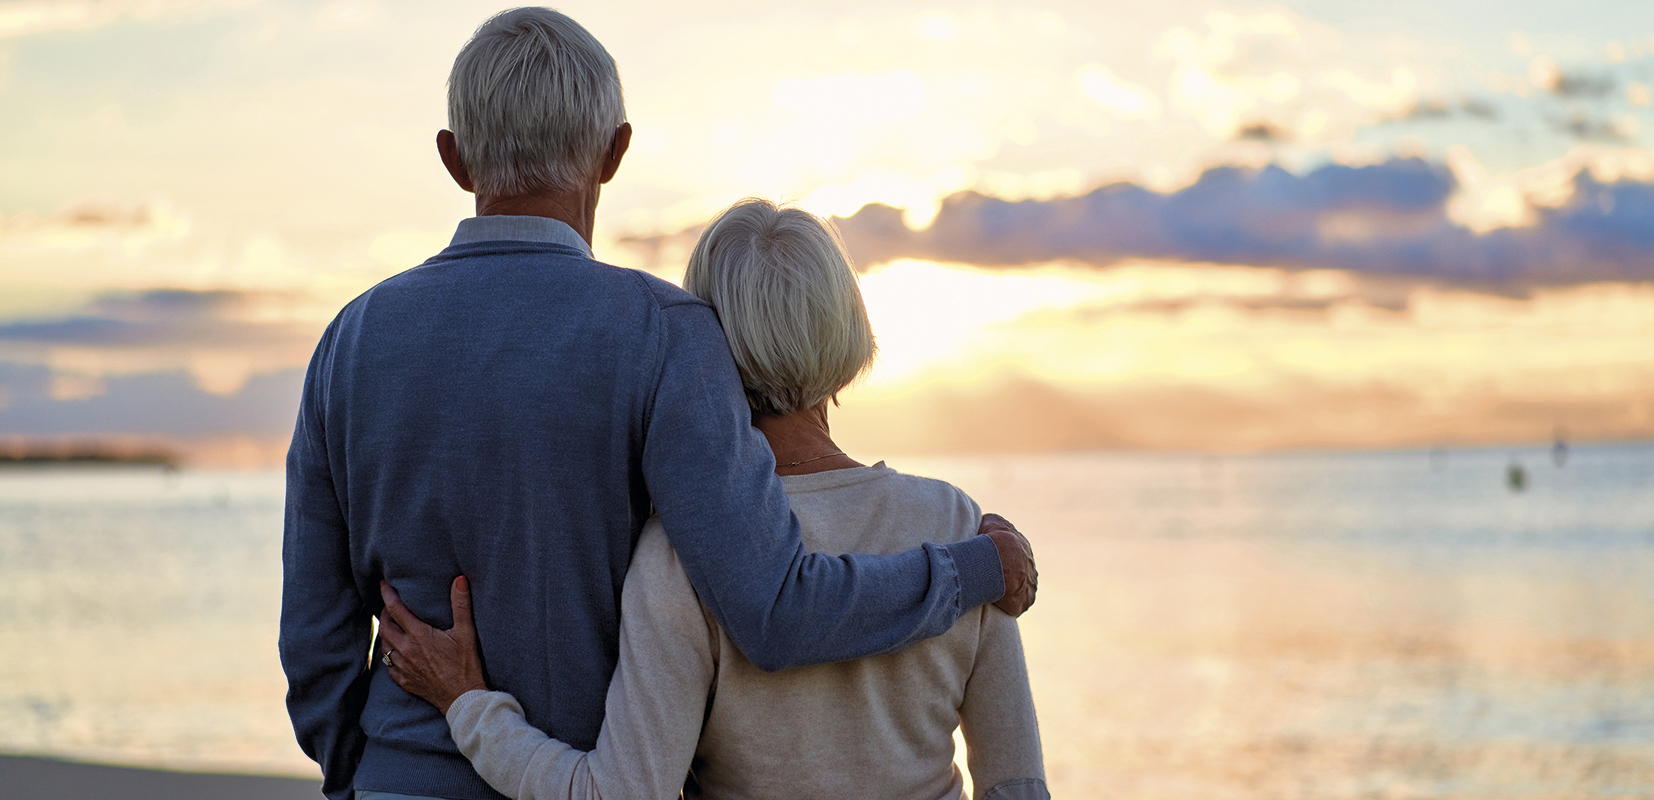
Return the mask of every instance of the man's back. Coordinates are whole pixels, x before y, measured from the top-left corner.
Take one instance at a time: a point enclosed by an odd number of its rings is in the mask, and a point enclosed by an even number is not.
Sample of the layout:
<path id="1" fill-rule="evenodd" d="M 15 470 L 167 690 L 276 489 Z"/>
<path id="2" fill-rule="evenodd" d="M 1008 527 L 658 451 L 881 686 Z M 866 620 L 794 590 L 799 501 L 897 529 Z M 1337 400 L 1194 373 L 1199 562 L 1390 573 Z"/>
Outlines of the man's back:
<path id="1" fill-rule="evenodd" d="M 357 574 L 379 571 L 416 607 L 445 618 L 448 583 L 456 573 L 471 576 L 482 612 L 478 629 L 490 646 L 489 677 L 543 698 L 535 723 L 586 740 L 595 711 L 581 700 L 601 695 L 613 664 L 619 592 L 635 538 L 650 508 L 638 474 L 645 414 L 659 360 L 660 307 L 642 275 L 523 243 L 471 245 L 457 260 L 440 260 L 388 281 L 348 312 L 334 366 L 351 381 L 350 393 L 328 397 L 328 420 L 343 422 L 335 440 L 346 447 L 345 501 Z M 440 727 L 429 709 L 381 677 L 362 719 L 369 734 L 392 738 L 410 721 Z"/>
<path id="2" fill-rule="evenodd" d="M 615 660 L 620 590 L 636 537 L 650 510 L 640 466 L 645 423 L 667 333 L 662 316 L 671 305 L 699 301 L 643 274 L 606 266 L 559 245 L 502 240 L 461 245 L 368 291 L 345 309 L 323 342 L 316 384 L 329 466 L 349 534 L 349 568 L 361 597 L 375 598 L 380 575 L 400 588 L 410 607 L 436 621 L 448 617 L 447 583 L 458 573 L 472 577 L 489 680 L 522 696 L 533 724 L 590 747 L 601 721 L 603 697 Z M 367 741 L 355 785 L 390 791 L 404 769 L 429 772 L 431 749 L 452 753 L 456 774 L 471 772 L 448 741 L 445 722 L 428 704 L 403 692 L 379 670 L 372 678 L 360 719 Z M 491 797 L 480 781 L 465 796 Z"/>

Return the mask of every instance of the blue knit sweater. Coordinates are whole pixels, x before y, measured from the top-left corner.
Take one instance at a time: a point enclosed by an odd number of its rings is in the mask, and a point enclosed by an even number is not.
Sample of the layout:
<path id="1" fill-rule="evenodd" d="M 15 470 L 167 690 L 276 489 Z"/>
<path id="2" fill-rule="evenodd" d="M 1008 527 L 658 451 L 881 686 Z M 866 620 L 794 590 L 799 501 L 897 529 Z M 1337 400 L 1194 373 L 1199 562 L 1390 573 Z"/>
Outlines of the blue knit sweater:
<path id="1" fill-rule="evenodd" d="M 289 457 L 280 653 L 289 681 L 288 706 L 300 745 L 323 766 L 325 795 L 342 800 L 358 789 L 472 800 L 498 798 L 457 751 L 436 708 L 398 688 L 370 655 L 373 616 L 381 610 L 377 581 L 389 579 L 415 613 L 440 627 L 450 626 L 449 584 L 460 573 L 470 577 L 487 681 L 519 698 L 531 723 L 578 748 L 591 749 L 602 721 L 606 688 L 616 662 L 621 585 L 643 522 L 656 510 L 697 591 L 746 656 L 767 670 L 890 652 L 947 630 L 960 614 L 1004 592 L 997 552 L 986 536 L 886 557 L 809 555 L 804 549 L 765 440 L 753 428 L 735 367 L 711 307 L 666 282 L 594 261 L 561 223 L 533 218 L 467 219 L 455 243 L 427 262 L 378 285 L 349 304 L 327 329 L 311 362 Z"/>

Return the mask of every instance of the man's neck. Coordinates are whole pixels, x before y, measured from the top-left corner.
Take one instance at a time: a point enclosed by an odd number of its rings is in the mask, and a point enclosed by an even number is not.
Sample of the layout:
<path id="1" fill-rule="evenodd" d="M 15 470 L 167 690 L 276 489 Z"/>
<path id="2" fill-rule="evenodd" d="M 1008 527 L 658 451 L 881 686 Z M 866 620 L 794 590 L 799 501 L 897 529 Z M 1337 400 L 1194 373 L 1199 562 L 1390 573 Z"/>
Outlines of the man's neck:
<path id="1" fill-rule="evenodd" d="M 476 216 L 531 216 L 555 219 L 568 225 L 590 245 L 592 238 L 598 189 L 595 183 L 588 191 L 551 193 L 547 194 L 504 197 L 484 197 L 479 195 L 476 200 Z"/>

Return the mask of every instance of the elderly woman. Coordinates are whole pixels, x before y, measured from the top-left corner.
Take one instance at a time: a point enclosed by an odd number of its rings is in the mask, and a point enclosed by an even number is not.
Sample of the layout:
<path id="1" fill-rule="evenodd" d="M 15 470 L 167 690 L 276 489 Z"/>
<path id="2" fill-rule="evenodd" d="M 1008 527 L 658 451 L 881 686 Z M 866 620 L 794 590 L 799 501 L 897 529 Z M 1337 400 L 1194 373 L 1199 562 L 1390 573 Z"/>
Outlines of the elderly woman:
<path id="1" fill-rule="evenodd" d="M 963 727 L 976 799 L 1047 798 L 1038 732 L 1016 621 L 987 605 L 963 616 L 949 632 L 894 654 L 765 674 L 745 658 L 701 604 L 657 519 L 645 526 L 623 587 L 619 664 L 608 689 L 605 720 L 594 751 L 577 751 L 528 724 L 512 696 L 486 690 L 464 577 L 453 585 L 454 629 L 439 632 L 414 617 L 386 584 L 382 634 L 396 653 L 391 678 L 445 712 L 455 742 L 490 786 L 516 799 L 690 797 L 959 798 L 964 784 L 953 762 L 953 729 Z M 691 256 L 684 287 L 716 308 L 742 378 L 756 427 L 767 437 L 808 548 L 825 553 L 891 553 L 976 530 L 981 513 L 970 497 L 946 483 L 859 463 L 832 442 L 827 404 L 866 369 L 875 353 L 874 338 L 847 255 L 831 227 L 804 211 L 748 199 L 727 210 L 708 227 Z"/>

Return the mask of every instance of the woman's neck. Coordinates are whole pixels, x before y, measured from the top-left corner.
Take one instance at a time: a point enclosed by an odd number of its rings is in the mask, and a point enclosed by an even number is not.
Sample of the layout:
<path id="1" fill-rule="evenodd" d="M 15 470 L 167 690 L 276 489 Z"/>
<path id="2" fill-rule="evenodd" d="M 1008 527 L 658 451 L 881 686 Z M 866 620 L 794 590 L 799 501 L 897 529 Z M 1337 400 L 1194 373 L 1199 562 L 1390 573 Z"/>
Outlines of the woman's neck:
<path id="1" fill-rule="evenodd" d="M 812 408 L 799 410 L 783 415 L 756 415 L 752 424 L 766 437 L 775 456 L 777 475 L 800 475 L 863 466 L 842 452 L 831 438 L 827 420 L 826 401 Z"/>

